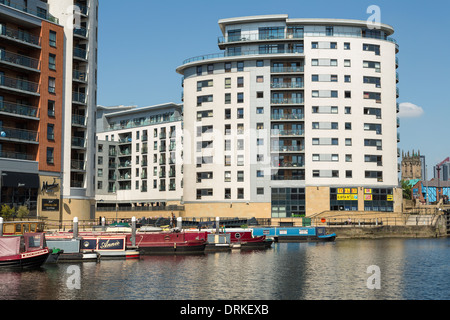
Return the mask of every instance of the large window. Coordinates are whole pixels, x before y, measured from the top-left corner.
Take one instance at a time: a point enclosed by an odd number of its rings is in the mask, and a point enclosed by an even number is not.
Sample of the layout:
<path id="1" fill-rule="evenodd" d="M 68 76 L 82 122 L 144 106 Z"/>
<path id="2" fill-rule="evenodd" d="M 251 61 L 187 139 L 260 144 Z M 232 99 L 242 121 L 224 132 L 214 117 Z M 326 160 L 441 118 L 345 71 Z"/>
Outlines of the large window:
<path id="1" fill-rule="evenodd" d="M 345 188 L 330 188 L 330 211 L 358 211 L 358 188 L 350 187 Z"/>
<path id="2" fill-rule="evenodd" d="M 306 212 L 305 209 L 305 188 L 272 188 L 272 218 L 291 217 L 304 217 Z"/>
<path id="3" fill-rule="evenodd" d="M 259 29 L 259 40 L 274 39 L 283 39 L 284 37 L 284 32 L 285 28 L 283 27 L 262 27 L 260 28 Z"/>
<path id="4" fill-rule="evenodd" d="M 394 212 L 394 208 L 393 189 L 389 188 L 365 188 L 364 191 L 364 211 L 368 211 Z"/>

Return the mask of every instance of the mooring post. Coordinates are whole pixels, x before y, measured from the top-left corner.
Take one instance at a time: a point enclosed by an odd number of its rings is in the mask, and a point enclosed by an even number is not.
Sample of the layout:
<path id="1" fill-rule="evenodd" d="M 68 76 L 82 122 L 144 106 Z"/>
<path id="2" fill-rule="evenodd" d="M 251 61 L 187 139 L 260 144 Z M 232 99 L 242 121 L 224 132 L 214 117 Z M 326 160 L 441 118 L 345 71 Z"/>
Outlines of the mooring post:
<path id="1" fill-rule="evenodd" d="M 3 236 L 3 221 L 4 221 L 2 217 L 0 217 L 0 236 Z"/>
<path id="2" fill-rule="evenodd" d="M 101 224 L 102 222 L 102 231 L 106 231 L 105 218 L 106 217 L 102 217 Z"/>
<path id="3" fill-rule="evenodd" d="M 182 217 L 178 217 L 177 220 L 177 229 L 182 230 Z"/>
<path id="4" fill-rule="evenodd" d="M 136 245 L 136 219 L 133 215 L 131 222 L 132 220 L 132 234 L 131 238 L 132 246 L 135 247 Z"/>
<path id="5" fill-rule="evenodd" d="M 220 218 L 218 217 L 216 217 L 216 233 L 219 234 L 220 232 L 220 222 L 219 224 Z"/>
<path id="6" fill-rule="evenodd" d="M 73 238 L 77 238 L 78 236 L 78 219 L 76 216 L 73 220 Z"/>

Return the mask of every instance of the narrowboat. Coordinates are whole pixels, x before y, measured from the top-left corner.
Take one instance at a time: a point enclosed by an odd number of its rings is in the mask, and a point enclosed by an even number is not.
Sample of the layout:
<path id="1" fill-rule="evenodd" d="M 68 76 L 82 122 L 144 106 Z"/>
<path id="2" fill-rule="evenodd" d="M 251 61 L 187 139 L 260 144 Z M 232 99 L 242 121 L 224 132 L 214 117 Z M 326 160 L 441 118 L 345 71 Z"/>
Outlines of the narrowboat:
<path id="1" fill-rule="evenodd" d="M 269 227 L 265 228 L 253 228 L 253 234 L 259 236 L 265 236 L 272 239 L 276 242 L 330 242 L 335 241 L 336 237 L 336 233 L 330 234 L 326 234 L 326 227 Z"/>
<path id="2" fill-rule="evenodd" d="M 206 239 L 197 239 L 190 237 L 184 232 L 179 230 L 169 231 L 144 231 L 138 230 L 135 235 L 135 240 L 133 243 L 132 238 L 133 234 L 126 234 L 126 243 L 127 247 L 137 247 L 142 255 L 161 254 L 203 254 L 206 246 Z"/>
<path id="3" fill-rule="evenodd" d="M 46 245 L 45 236 L 43 233 L 26 233 L 20 236 L 12 236 L 0 237 L 0 268 L 26 269 L 37 268 L 41 267 L 47 260 L 51 252 Z"/>
<path id="4" fill-rule="evenodd" d="M 126 248 L 126 235 L 116 235 L 114 236 L 83 236 L 81 243 L 81 252 L 86 253 L 94 252 L 99 253 L 100 259 L 136 259 L 140 257 L 140 251 Z"/>
<path id="5" fill-rule="evenodd" d="M 68 235 L 47 235 L 47 243 L 49 248 L 60 251 L 57 262 L 61 262 L 94 261 L 98 261 L 99 257 L 100 257 L 98 253 L 93 251 L 89 252 L 81 252 L 81 239 L 79 238 L 75 239 Z"/>

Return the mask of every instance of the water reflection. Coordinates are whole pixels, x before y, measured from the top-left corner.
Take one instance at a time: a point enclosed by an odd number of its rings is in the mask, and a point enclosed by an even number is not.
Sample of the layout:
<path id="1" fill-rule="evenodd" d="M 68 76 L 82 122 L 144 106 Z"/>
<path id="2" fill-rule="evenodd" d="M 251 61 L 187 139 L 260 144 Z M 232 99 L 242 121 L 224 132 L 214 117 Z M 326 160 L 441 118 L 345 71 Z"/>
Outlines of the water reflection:
<path id="1" fill-rule="evenodd" d="M 274 244 L 272 249 L 264 251 L 234 252 L 216 253 L 192 256 L 144 256 L 139 260 L 114 260 L 73 264 L 46 265 L 39 271 L 10 272 L 0 271 L 0 299 L 93 300 L 219 300 L 253 300 L 376 299 L 449 299 L 448 281 L 450 274 L 450 240 L 444 239 L 414 240 L 391 239 L 387 240 L 342 240 L 331 243 Z M 381 290 L 370 290 L 367 286 L 368 277 L 367 268 L 372 265 L 379 266 L 381 273 Z M 78 267 L 80 289 L 74 289 L 69 285 L 73 274 L 68 270 L 72 266 Z"/>

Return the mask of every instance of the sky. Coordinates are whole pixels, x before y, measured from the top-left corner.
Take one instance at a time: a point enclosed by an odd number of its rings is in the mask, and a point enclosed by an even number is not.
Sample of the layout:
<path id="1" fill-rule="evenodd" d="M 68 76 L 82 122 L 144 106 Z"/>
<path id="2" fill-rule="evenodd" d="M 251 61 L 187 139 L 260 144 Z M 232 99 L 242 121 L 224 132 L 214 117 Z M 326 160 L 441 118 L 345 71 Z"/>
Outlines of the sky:
<path id="1" fill-rule="evenodd" d="M 450 0 L 419 1 L 415 0 L 370 0 L 322 0 L 318 1 L 290 0 L 277 1 L 257 0 L 192 0 L 188 1 L 168 0 L 163 1 L 147 0 L 100 0 L 99 19 L 98 104 L 105 106 L 126 105 L 147 106 L 170 102 L 181 103 L 181 76 L 174 71 L 186 58 L 212 53 L 218 53 L 217 38 L 222 35 L 218 23 L 218 19 L 246 16 L 274 14 L 288 14 L 290 18 L 329 18 L 367 20 L 373 13 L 366 10 L 374 4 L 380 8 L 381 22 L 393 26 L 396 32 L 392 37 L 396 39 L 400 47 L 398 55 L 400 81 L 397 85 L 400 91 L 400 129 L 401 141 L 398 146 L 403 151 L 418 151 L 427 158 L 428 178 L 432 177 L 433 166 L 450 156 L 450 99 L 442 95 L 450 90 Z"/>

